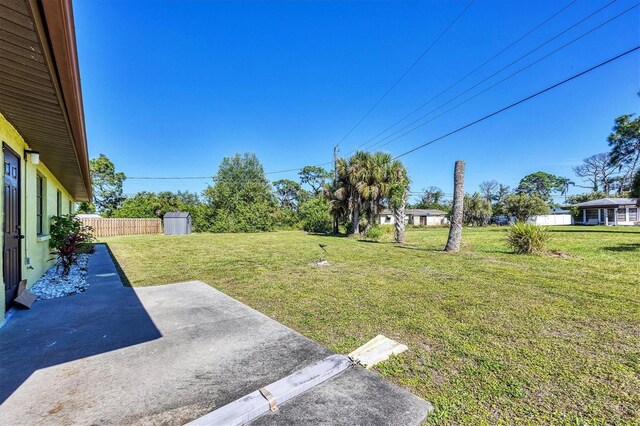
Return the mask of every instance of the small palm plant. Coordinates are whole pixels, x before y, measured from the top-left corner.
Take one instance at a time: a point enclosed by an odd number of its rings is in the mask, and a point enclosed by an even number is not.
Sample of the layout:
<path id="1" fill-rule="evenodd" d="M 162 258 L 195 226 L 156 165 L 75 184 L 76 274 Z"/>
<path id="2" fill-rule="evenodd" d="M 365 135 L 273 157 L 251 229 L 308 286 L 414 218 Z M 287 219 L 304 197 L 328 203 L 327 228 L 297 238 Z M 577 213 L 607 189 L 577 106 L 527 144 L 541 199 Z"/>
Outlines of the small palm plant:
<path id="1" fill-rule="evenodd" d="M 519 221 L 509 227 L 507 237 L 509 246 L 513 249 L 515 253 L 521 254 L 543 252 L 550 238 L 549 232 L 546 228 L 538 226 L 534 224 Z"/>

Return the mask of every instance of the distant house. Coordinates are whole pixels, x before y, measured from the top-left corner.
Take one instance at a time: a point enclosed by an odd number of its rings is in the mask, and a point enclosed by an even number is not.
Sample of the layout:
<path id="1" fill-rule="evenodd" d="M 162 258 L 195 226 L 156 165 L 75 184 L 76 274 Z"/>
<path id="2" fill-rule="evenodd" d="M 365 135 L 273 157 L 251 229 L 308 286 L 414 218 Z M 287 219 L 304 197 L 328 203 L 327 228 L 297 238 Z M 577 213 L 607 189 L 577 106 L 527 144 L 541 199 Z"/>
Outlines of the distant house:
<path id="1" fill-rule="evenodd" d="M 596 225 L 600 224 L 609 225 L 640 225 L 640 217 L 638 204 L 639 198 L 604 198 L 577 204 L 576 206 L 579 210 L 578 218 L 576 219 L 576 223 L 590 225 Z"/>
<path id="2" fill-rule="evenodd" d="M 444 211 L 433 209 L 405 209 L 405 224 L 420 226 L 429 226 L 444 225 L 448 224 L 448 220 Z M 395 223 L 393 211 L 386 209 L 381 212 L 379 216 L 379 224 L 393 224 Z"/>

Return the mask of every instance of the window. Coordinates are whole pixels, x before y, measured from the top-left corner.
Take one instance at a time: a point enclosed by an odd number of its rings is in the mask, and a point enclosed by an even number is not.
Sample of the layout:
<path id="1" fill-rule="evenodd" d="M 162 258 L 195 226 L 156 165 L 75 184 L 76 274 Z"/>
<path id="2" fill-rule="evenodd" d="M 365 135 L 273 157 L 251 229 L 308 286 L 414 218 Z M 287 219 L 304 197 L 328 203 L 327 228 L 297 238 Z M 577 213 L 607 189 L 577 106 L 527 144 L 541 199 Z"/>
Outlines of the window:
<path id="1" fill-rule="evenodd" d="M 629 208 L 629 221 L 634 222 L 638 221 L 638 208 Z"/>
<path id="2" fill-rule="evenodd" d="M 44 235 L 45 233 L 44 221 L 45 203 L 45 187 L 44 178 L 38 174 L 36 177 L 36 201 L 37 235 Z"/>
<path id="3" fill-rule="evenodd" d="M 68 212 L 69 214 L 73 214 L 73 204 L 71 200 L 69 200 L 68 203 Z"/>
<path id="4" fill-rule="evenodd" d="M 387 215 L 386 217 L 385 215 L 385 223 L 390 223 L 391 221 L 391 217 Z"/>
<path id="5" fill-rule="evenodd" d="M 626 209 L 624 208 L 619 208 L 617 211 L 617 220 L 618 222 L 622 222 L 626 221 Z"/>
<path id="6" fill-rule="evenodd" d="M 57 216 L 61 216 L 62 214 L 62 194 L 60 190 L 57 190 L 56 199 L 56 214 Z"/>
<path id="7" fill-rule="evenodd" d="M 598 210 L 596 209 L 589 209 L 585 212 L 587 212 L 587 220 L 597 220 L 598 218 Z"/>

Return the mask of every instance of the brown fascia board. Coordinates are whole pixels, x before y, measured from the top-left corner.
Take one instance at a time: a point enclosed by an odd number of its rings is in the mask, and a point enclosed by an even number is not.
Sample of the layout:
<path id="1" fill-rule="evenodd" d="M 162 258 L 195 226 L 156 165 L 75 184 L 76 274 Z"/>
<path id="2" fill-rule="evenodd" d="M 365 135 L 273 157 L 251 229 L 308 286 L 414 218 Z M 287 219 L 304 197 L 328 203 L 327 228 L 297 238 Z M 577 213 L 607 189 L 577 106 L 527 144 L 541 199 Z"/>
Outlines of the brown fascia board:
<path id="1" fill-rule="evenodd" d="M 42 40 L 43 50 L 50 50 L 44 54 L 52 60 L 51 68 L 53 84 L 57 86 L 56 91 L 60 92 L 60 99 L 69 123 L 78 165 L 82 173 L 88 199 L 79 201 L 88 201 L 92 199 L 92 191 L 84 115 L 73 15 L 71 0 L 29 0 L 35 23 Z"/>

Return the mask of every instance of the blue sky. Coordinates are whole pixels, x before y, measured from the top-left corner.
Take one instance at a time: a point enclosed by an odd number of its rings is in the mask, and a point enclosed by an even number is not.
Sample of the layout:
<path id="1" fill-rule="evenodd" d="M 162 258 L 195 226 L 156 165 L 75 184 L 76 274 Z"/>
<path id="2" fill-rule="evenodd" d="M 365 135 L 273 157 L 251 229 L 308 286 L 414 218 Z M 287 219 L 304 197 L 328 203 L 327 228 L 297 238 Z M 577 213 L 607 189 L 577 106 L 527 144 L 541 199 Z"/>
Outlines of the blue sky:
<path id="1" fill-rule="evenodd" d="M 333 145 L 362 117 L 463 9 L 468 1 L 314 2 L 102 1 L 75 0 L 74 9 L 90 155 L 105 154 L 128 176 L 212 176 L 224 156 L 250 151 L 255 152 L 268 172 L 331 161 Z M 583 158 L 607 150 L 606 138 L 617 115 L 640 112 L 640 55 L 635 53 L 483 123 L 403 158 L 416 191 L 434 184 L 450 194 L 454 160 L 467 160 L 466 192 L 473 192 L 481 181 L 491 179 L 513 186 L 526 174 L 540 170 L 574 178 L 571 168 Z M 416 66 L 340 146 L 343 156 L 459 79 L 572 1 L 509 1 L 477 0 Z M 382 149 L 398 154 L 640 44 L 640 6 L 557 53 Z M 556 17 L 416 114 L 415 118 L 444 103 L 611 1 L 578 0 Z M 463 96 L 462 101 L 634 5 L 635 1 L 618 0 L 601 12 Z M 125 183 L 125 192 L 172 190 L 202 191 L 208 180 L 130 180 Z M 296 172 L 269 175 L 269 179 L 297 178 Z"/>

